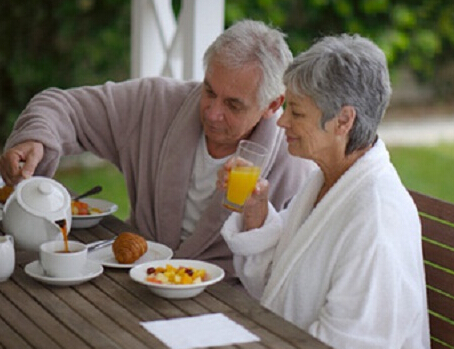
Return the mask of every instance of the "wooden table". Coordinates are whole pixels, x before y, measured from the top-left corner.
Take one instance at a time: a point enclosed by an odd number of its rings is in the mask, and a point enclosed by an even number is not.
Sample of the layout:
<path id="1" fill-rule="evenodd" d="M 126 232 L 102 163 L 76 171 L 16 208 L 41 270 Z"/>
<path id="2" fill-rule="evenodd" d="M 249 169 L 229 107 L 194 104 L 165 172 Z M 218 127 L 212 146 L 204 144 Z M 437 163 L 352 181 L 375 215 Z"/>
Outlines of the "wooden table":
<path id="1" fill-rule="evenodd" d="M 43 348 L 47 349 L 58 348 L 150 348 L 159 349 L 168 347 L 144 329 L 138 322 L 183 317 L 211 313 L 222 313 L 243 326 L 260 338 L 259 342 L 223 347 L 218 348 L 268 348 L 289 349 L 293 348 L 316 349 L 324 349 L 328 347 L 298 328 L 267 310 L 241 290 L 223 281 L 207 288 L 205 292 L 194 298 L 185 300 L 166 300 L 153 295 L 146 287 L 131 280 L 127 270 L 106 268 L 101 276 L 83 284 L 67 287 L 51 286 L 36 281 L 24 273 L 25 264 L 38 259 L 38 253 L 32 252 L 16 251 L 16 268 L 11 278 L 7 281 L 0 283 L 0 348 Z M 87 243 L 102 239 L 107 239 L 122 231 L 131 231 L 130 227 L 114 217 L 106 217 L 99 225 L 90 229 L 71 230 L 70 237 Z"/>

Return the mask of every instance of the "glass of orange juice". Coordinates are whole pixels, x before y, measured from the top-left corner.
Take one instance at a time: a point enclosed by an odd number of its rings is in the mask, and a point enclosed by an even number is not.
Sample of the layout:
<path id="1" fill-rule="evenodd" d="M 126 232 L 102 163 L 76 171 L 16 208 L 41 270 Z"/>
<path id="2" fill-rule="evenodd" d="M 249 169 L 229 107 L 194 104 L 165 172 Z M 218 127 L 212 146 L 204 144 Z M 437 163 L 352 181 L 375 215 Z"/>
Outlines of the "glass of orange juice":
<path id="1" fill-rule="evenodd" d="M 223 202 L 224 206 L 234 211 L 241 212 L 244 204 L 246 200 L 251 194 L 261 173 L 261 169 L 265 162 L 268 152 L 266 148 L 259 144 L 248 140 L 242 140 L 239 144 L 236 152 L 234 156 L 234 164 L 229 173 L 227 189 L 226 195 Z"/>

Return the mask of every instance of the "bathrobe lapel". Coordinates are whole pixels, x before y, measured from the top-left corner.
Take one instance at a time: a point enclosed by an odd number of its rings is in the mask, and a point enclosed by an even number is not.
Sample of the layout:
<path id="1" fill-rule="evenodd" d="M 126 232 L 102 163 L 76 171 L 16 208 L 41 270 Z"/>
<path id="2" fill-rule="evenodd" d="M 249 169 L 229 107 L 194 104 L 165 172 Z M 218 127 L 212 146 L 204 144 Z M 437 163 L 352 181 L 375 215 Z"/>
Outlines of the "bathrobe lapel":
<path id="1" fill-rule="evenodd" d="M 199 114 L 200 88 L 193 91 L 184 102 L 177 116 L 175 117 L 166 137 L 163 142 L 159 160 L 159 171 L 156 182 L 156 203 L 155 211 L 157 240 L 165 244 L 173 249 L 177 248 L 180 243 L 180 239 L 181 223 L 184 212 L 184 204 L 186 199 L 193 162 L 198 142 L 202 132 L 202 127 Z"/>

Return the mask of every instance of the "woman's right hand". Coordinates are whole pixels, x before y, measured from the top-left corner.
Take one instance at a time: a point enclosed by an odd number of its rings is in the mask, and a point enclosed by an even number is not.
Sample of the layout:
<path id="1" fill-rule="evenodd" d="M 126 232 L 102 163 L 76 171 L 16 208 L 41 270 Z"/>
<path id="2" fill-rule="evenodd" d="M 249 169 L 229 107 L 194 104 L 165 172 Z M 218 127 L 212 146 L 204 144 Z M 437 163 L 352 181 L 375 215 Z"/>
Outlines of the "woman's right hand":
<path id="1" fill-rule="evenodd" d="M 235 158 L 231 156 L 218 171 L 217 176 L 217 180 L 216 185 L 218 189 L 224 192 L 227 190 L 228 181 L 229 173 L 232 168 L 233 167 L 235 162 Z"/>
<path id="2" fill-rule="evenodd" d="M 262 227 L 265 221 L 268 214 L 268 194 L 269 182 L 265 179 L 259 178 L 256 185 L 254 190 L 251 195 L 246 201 L 243 208 L 243 226 L 245 231 Z"/>
<path id="3" fill-rule="evenodd" d="M 259 178 L 252 194 L 246 201 L 243 207 L 243 214 L 244 228 L 246 231 L 252 229 L 259 228 L 263 225 L 268 214 L 268 192 L 269 184 L 266 179 Z M 218 189 L 225 192 L 227 188 L 229 173 L 236 162 L 244 160 L 231 157 L 219 170 L 216 185 Z"/>
<path id="4" fill-rule="evenodd" d="M 16 185 L 22 180 L 31 177 L 34 173 L 38 164 L 42 160 L 44 153 L 44 147 L 42 143 L 34 141 L 28 141 L 19 144 L 7 150 L 0 158 L 0 174 L 5 184 L 12 186 Z"/>

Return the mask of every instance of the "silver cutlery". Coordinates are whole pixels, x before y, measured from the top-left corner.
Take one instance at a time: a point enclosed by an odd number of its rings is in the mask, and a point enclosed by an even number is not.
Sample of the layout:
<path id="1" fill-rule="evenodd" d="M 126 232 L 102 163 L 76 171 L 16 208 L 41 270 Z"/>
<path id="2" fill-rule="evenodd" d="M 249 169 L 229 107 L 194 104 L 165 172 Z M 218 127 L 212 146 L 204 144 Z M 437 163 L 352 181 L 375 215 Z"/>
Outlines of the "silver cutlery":
<path id="1" fill-rule="evenodd" d="M 98 185 L 83 193 L 77 196 L 72 199 L 73 201 L 77 201 L 82 198 L 92 195 L 96 194 L 102 191 L 102 187 Z"/>
<path id="2" fill-rule="evenodd" d="M 103 248 L 112 245 L 115 240 L 115 238 L 114 238 L 107 240 L 103 240 L 89 244 L 88 247 L 88 252 L 92 252 L 101 248 Z"/>

